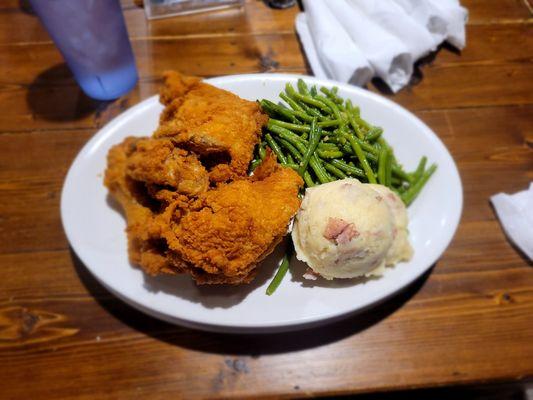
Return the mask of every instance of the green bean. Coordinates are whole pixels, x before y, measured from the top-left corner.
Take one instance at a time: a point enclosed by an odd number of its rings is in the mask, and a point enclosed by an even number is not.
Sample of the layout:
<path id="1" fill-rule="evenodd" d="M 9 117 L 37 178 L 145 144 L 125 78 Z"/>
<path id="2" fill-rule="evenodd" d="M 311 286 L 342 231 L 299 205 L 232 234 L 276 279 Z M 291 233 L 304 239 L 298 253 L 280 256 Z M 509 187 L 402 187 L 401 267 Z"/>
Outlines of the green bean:
<path id="1" fill-rule="evenodd" d="M 385 149 L 382 149 L 379 155 L 378 162 L 378 170 L 377 174 L 379 183 L 385 186 L 387 181 L 386 176 L 386 167 L 388 160 L 388 149 L 384 148 Z"/>
<path id="2" fill-rule="evenodd" d="M 298 111 L 305 112 L 305 111 L 297 102 L 292 99 L 287 95 L 285 93 L 281 92 L 280 94 L 280 98 L 286 102 L 294 111 Z"/>
<path id="3" fill-rule="evenodd" d="M 291 131 L 285 128 L 279 126 L 275 124 L 271 124 L 269 120 L 269 122 L 267 125 L 268 130 L 279 135 L 283 134 L 292 138 L 293 139 L 302 143 L 308 143 L 305 139 Z"/>
<path id="4" fill-rule="evenodd" d="M 328 120 L 322 121 L 317 124 L 318 126 L 323 128 L 327 127 L 338 126 L 342 124 L 342 120 L 338 119 L 334 119 L 336 120 Z"/>
<path id="5" fill-rule="evenodd" d="M 250 166 L 250 172 L 253 172 L 262 162 L 262 160 L 260 159 L 255 159 L 251 161 Z"/>
<path id="6" fill-rule="evenodd" d="M 316 125 L 316 118 L 311 124 L 311 129 L 309 139 L 309 144 L 306 150 L 303 155 L 303 159 L 300 162 L 300 175 L 303 175 L 303 173 L 306 169 L 308 164 L 311 157 L 314 153 L 317 147 L 320 140 L 321 134 L 321 130 Z"/>
<path id="7" fill-rule="evenodd" d="M 292 136 L 283 131 L 276 134 L 280 137 L 280 138 L 285 140 L 290 143 L 293 147 L 295 147 L 300 154 L 304 154 L 306 150 L 307 146 L 307 143 L 302 143 L 301 141 L 295 140 L 294 135 Z M 293 156 L 295 155 L 294 153 Z"/>
<path id="8" fill-rule="evenodd" d="M 298 78 L 297 85 L 298 89 L 301 94 L 305 95 L 309 94 L 309 91 L 307 86 L 304 81 L 300 78 L 299 80 Z"/>
<path id="9" fill-rule="evenodd" d="M 383 132 L 383 129 L 378 127 L 373 127 L 367 135 L 366 135 L 364 140 L 368 142 L 372 142 L 379 138 Z"/>
<path id="10" fill-rule="evenodd" d="M 328 118 L 324 116 L 316 109 L 309 106 L 302 100 L 302 96 L 309 96 L 309 93 L 305 94 L 299 93 L 294 89 L 290 83 L 287 83 L 285 89 L 285 94 L 300 106 L 304 111 L 308 117 L 316 117 L 320 120 L 327 120 Z"/>
<path id="11" fill-rule="evenodd" d="M 290 153 L 286 155 L 288 165 L 289 164 L 297 164 L 294 159 L 292 155 Z M 280 141 L 281 143 L 281 140 Z"/>
<path id="12" fill-rule="evenodd" d="M 391 169 L 392 170 L 392 174 L 403 180 L 408 182 L 411 183 L 413 182 L 413 178 L 409 174 L 405 172 L 399 164 L 394 165 L 394 157 Z"/>
<path id="13" fill-rule="evenodd" d="M 292 248 L 288 247 L 287 250 L 274 277 L 268 286 L 266 290 L 266 294 L 270 296 L 274 293 L 279 286 L 281 282 L 285 276 L 289 268 L 290 259 L 292 255 Z"/>
<path id="14" fill-rule="evenodd" d="M 347 114 L 348 120 L 349 122 L 356 134 L 359 139 L 364 139 L 364 134 L 361 129 L 355 118 L 352 104 L 350 100 L 347 100 L 346 103 Z"/>
<path id="15" fill-rule="evenodd" d="M 298 161 L 298 163 L 302 160 L 302 156 L 300 153 L 288 140 L 280 138 L 279 140 L 281 145 L 285 147 L 292 157 Z"/>
<path id="16" fill-rule="evenodd" d="M 347 135 L 346 137 L 359 161 L 366 175 L 369 182 L 372 183 L 377 183 L 375 176 L 371 168 L 361 147 L 352 135 Z"/>
<path id="17" fill-rule="evenodd" d="M 334 135 L 328 136 L 328 143 L 333 143 L 337 144 L 342 150 L 345 150 L 341 148 L 346 144 L 346 139 L 344 136 L 340 134 L 336 131 L 334 131 L 333 134 Z"/>
<path id="18" fill-rule="evenodd" d="M 334 143 L 328 142 L 322 142 L 318 144 L 318 149 L 323 150 L 340 151 L 339 147 Z"/>
<path id="19" fill-rule="evenodd" d="M 294 88 L 291 83 L 287 83 L 285 86 L 285 91 L 286 95 L 294 100 L 297 100 L 298 98 L 298 93 Z M 299 85 L 299 81 L 298 84 L 298 88 L 300 89 Z M 304 95 L 301 93 L 300 93 L 300 94 Z"/>
<path id="20" fill-rule="evenodd" d="M 307 171 L 306 171 L 303 176 L 304 181 L 306 186 L 308 187 L 312 187 L 316 185 L 311 176 L 309 172 Z"/>
<path id="21" fill-rule="evenodd" d="M 318 149 L 317 152 L 318 156 L 321 158 L 333 159 L 336 158 L 342 158 L 344 155 L 344 153 L 340 151 L 332 150 L 322 150 Z"/>
<path id="22" fill-rule="evenodd" d="M 360 117 L 360 111 L 359 107 L 353 107 L 351 101 L 347 99 L 347 108 L 352 114 L 357 124 L 363 127 L 366 132 L 370 131 L 373 127 Z"/>
<path id="23" fill-rule="evenodd" d="M 309 116 L 316 117 L 321 121 L 326 121 L 329 119 L 325 116 L 318 110 L 309 106 L 302 102 L 298 103 L 303 107 Z"/>
<path id="24" fill-rule="evenodd" d="M 336 176 L 337 178 L 342 179 L 347 178 L 347 175 L 341 170 L 330 163 L 325 161 L 323 163 L 324 168 L 329 172 Z"/>
<path id="25" fill-rule="evenodd" d="M 383 129 L 367 122 L 361 116 L 360 109 L 349 100 L 344 101 L 338 94 L 338 87 L 326 88 L 306 85 L 300 78 L 295 84 L 288 83 L 280 97 L 285 103 L 276 104 L 267 100 L 261 101 L 261 105 L 270 116 L 264 136 L 269 135 L 267 142 L 282 164 L 297 171 L 303 178 L 306 186 L 310 187 L 318 183 L 324 183 L 349 176 L 357 178 L 364 182 L 379 183 L 388 187 L 398 193 L 407 204 L 413 201 L 433 171 L 425 170 L 427 158 L 423 156 L 414 172 L 407 173 L 397 161 L 393 151 L 383 137 Z M 264 143 L 257 148 L 256 157 L 264 157 Z M 250 167 L 256 166 L 258 161 L 253 160 Z"/>
<path id="26" fill-rule="evenodd" d="M 280 138 L 279 140 L 281 145 L 285 147 L 289 153 L 288 157 L 289 156 L 292 155 L 297 161 L 301 161 L 302 160 L 302 156 L 298 150 L 288 141 Z M 315 184 L 309 172 L 305 171 L 303 175 L 303 178 L 305 183 L 307 187 L 311 187 L 316 185 Z M 305 146 L 304 149 L 305 151 Z"/>
<path id="27" fill-rule="evenodd" d="M 427 157 L 425 156 L 423 156 L 420 160 L 418 165 L 417 168 L 413 174 L 413 181 L 418 181 L 424 172 L 426 163 L 427 163 Z"/>
<path id="28" fill-rule="evenodd" d="M 265 143 L 263 142 L 261 142 L 258 146 L 258 154 L 261 160 L 264 160 L 266 155 Z"/>
<path id="29" fill-rule="evenodd" d="M 363 153 L 368 161 L 370 161 L 373 165 L 377 165 L 378 163 L 378 156 L 372 153 L 368 152 L 365 152 L 363 149 Z M 348 154 L 352 156 L 357 156 L 354 152 L 353 148 L 352 148 L 350 143 L 346 143 L 342 148 L 341 150 Z M 357 141 L 357 140 L 354 136 L 354 140 L 360 147 L 361 143 Z"/>
<path id="30" fill-rule="evenodd" d="M 304 124 L 296 124 L 271 118 L 269 120 L 269 124 L 274 124 L 285 128 L 293 131 L 302 132 L 309 132 L 311 128 L 310 125 Z M 318 122 L 317 125 L 319 127 L 328 127 L 335 126 L 340 124 L 340 120 L 328 120 L 330 121 Z M 308 122 L 312 122 L 313 117 L 309 117 L 312 119 Z"/>
<path id="31" fill-rule="evenodd" d="M 380 151 L 378 150 L 370 144 L 364 141 L 357 138 L 358 137 L 353 137 L 353 138 L 365 152 L 369 153 L 375 156 L 379 156 Z M 348 149 L 352 148 L 348 146 L 347 149 Z M 346 144 L 345 147 L 347 146 Z"/>
<path id="32" fill-rule="evenodd" d="M 366 178 L 366 175 L 363 170 L 348 164 L 340 160 L 336 159 L 330 161 L 331 165 L 332 165 L 340 169 L 349 175 L 355 176 L 361 178 Z"/>
<path id="33" fill-rule="evenodd" d="M 308 105 L 304 102 L 300 101 L 302 100 L 295 99 L 295 100 L 304 110 L 308 118 L 317 117 L 319 121 L 329 121 L 330 119 L 326 116 L 322 114 L 319 110 Z"/>
<path id="34" fill-rule="evenodd" d="M 354 138 L 356 140 L 363 150 L 376 156 L 380 156 L 379 155 L 380 150 L 377 150 L 375 147 L 368 143 L 364 141 Z"/>
<path id="35" fill-rule="evenodd" d="M 404 181 L 396 177 L 392 176 L 391 179 L 391 186 L 402 186 Z"/>
<path id="36" fill-rule="evenodd" d="M 280 147 L 279 146 L 269 133 L 268 133 L 266 134 L 265 135 L 265 140 L 276 156 L 278 160 L 281 164 L 286 164 L 287 162 L 286 156 L 283 153 Z"/>
<path id="37" fill-rule="evenodd" d="M 306 125 L 301 125 L 287 122 L 271 118 L 270 118 L 268 122 L 268 126 L 275 125 L 288 129 L 292 131 L 305 132 L 309 132 L 310 130 L 310 126 Z"/>
<path id="38" fill-rule="evenodd" d="M 299 166 L 299 165 L 292 163 L 286 162 L 288 163 L 282 163 L 283 166 L 290 168 L 297 172 L 298 172 Z"/>
<path id="39" fill-rule="evenodd" d="M 310 115 L 315 116 L 317 117 L 319 121 L 329 121 L 330 119 L 327 113 L 325 116 L 319 109 L 312 107 L 308 105 L 304 102 L 300 102 L 300 103 L 305 109 L 309 116 Z"/>
<path id="40" fill-rule="evenodd" d="M 393 175 L 403 180 L 408 182 L 412 182 L 412 177 L 403 170 L 401 166 L 392 164 L 391 169 L 392 175 Z M 375 154 L 367 152 L 363 152 L 368 161 L 372 162 L 374 164 L 378 164 L 378 158 Z M 355 155 L 352 148 L 349 144 L 345 144 L 341 149 L 344 152 L 351 155 Z"/>
<path id="41" fill-rule="evenodd" d="M 334 102 L 326 97 L 319 95 L 317 95 L 313 98 L 320 101 L 326 105 L 331 111 L 335 117 L 335 119 L 337 119 L 342 120 L 342 119 L 339 108 L 338 107 Z"/>
<path id="42" fill-rule="evenodd" d="M 382 129 L 378 127 L 375 127 L 371 125 L 363 119 L 361 118 L 360 113 L 359 107 L 353 107 L 350 100 L 347 100 L 347 104 L 346 108 L 347 108 L 349 114 L 353 117 L 355 124 L 355 125 L 359 127 L 359 131 L 363 135 L 367 134 L 373 130 L 376 129 Z"/>
<path id="43" fill-rule="evenodd" d="M 328 89 L 324 87 L 321 87 L 320 90 L 321 91 L 329 98 L 333 101 L 338 104 L 342 104 L 343 102 L 343 100 L 334 93 Z"/>
<path id="44" fill-rule="evenodd" d="M 294 93 L 294 97 L 302 102 L 322 110 L 326 112 L 329 112 L 329 107 L 322 102 L 314 98 L 310 95 L 303 95 L 299 93 L 295 92 Z M 288 95 L 292 97 L 290 94 Z"/>
<path id="45" fill-rule="evenodd" d="M 293 111 L 282 107 L 274 103 L 267 100 L 261 100 L 260 104 L 263 109 L 271 116 L 274 114 L 279 114 L 286 118 L 292 122 L 297 123 L 298 121 Z"/>
<path id="46" fill-rule="evenodd" d="M 431 176 L 436 170 L 437 166 L 433 163 L 412 186 L 403 193 L 402 193 L 401 197 L 407 207 L 411 204 L 418 195 Z"/>
<path id="47" fill-rule="evenodd" d="M 385 185 L 390 188 L 392 187 L 392 152 L 391 150 L 388 146 L 385 150 L 387 153 L 387 158 L 385 168 Z"/>
<path id="48" fill-rule="evenodd" d="M 330 182 L 330 180 L 326 172 L 323 168 L 320 162 L 315 154 L 313 154 L 310 159 L 309 162 L 310 167 L 312 168 L 316 176 L 320 182 L 321 184 Z"/>
<path id="49" fill-rule="evenodd" d="M 319 159 L 317 155 L 317 158 L 319 161 L 321 169 L 323 170 L 329 181 L 330 182 L 332 182 L 337 180 L 339 179 L 335 177 L 326 170 L 323 164 L 322 160 Z"/>

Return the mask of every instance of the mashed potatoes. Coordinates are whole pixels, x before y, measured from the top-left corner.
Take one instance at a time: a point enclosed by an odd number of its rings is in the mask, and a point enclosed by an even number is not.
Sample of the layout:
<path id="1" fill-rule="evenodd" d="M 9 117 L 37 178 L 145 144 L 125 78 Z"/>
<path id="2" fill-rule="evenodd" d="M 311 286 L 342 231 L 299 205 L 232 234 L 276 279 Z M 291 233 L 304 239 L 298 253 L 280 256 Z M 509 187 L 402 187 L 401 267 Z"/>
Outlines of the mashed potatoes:
<path id="1" fill-rule="evenodd" d="M 341 278 L 351 278 L 360 276 L 381 274 L 382 267 L 411 258 L 412 250 L 407 237 L 407 215 L 405 207 L 400 198 L 386 187 L 381 185 L 363 184 L 355 179 L 343 179 L 307 189 L 303 202 L 294 222 L 292 236 L 298 259 L 307 263 L 313 271 L 326 279 Z"/>

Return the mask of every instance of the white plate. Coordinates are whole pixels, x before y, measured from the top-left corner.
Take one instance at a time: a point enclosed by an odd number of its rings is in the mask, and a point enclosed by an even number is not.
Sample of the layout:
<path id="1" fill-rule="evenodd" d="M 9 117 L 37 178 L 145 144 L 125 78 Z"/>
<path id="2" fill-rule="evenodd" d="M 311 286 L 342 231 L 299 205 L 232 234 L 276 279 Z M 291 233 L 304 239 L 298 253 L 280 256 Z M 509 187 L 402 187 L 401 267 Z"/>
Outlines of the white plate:
<path id="1" fill-rule="evenodd" d="M 330 321 L 364 309 L 385 299 L 417 279 L 435 263 L 451 241 L 459 221 L 462 207 L 462 186 L 454 161 L 441 141 L 423 122 L 400 106 L 380 96 L 359 88 L 330 81 L 303 77 L 308 83 L 326 86 L 338 85 L 340 96 L 350 99 L 361 108 L 362 117 L 384 129 L 386 138 L 393 147 L 400 162 L 409 170 L 414 169 L 421 156 L 426 155 L 430 162 L 438 163 L 438 169 L 415 202 L 409 208 L 409 222 L 410 239 L 415 251 L 412 261 L 388 269 L 382 278 L 365 282 L 343 281 L 323 282 L 306 282 L 300 277 L 305 267 L 293 260 L 290 272 L 273 296 L 265 296 L 265 290 L 282 252 L 280 248 L 260 266 L 260 272 L 253 284 L 235 287 L 197 287 L 188 276 L 171 276 L 149 277 L 128 262 L 124 218 L 109 199 L 102 181 L 108 149 L 130 135 L 149 136 L 156 127 L 162 107 L 155 96 L 144 101 L 120 115 L 99 131 L 83 148 L 69 170 L 62 193 L 61 212 L 64 228 L 71 245 L 88 269 L 106 288 L 131 305 L 153 316 L 174 323 L 213 331 L 236 332 L 265 332 L 289 330 Z M 250 100 L 265 98 L 275 101 L 287 82 L 295 82 L 299 76 L 275 74 L 255 74 L 223 77 L 207 80 L 212 84 Z"/>

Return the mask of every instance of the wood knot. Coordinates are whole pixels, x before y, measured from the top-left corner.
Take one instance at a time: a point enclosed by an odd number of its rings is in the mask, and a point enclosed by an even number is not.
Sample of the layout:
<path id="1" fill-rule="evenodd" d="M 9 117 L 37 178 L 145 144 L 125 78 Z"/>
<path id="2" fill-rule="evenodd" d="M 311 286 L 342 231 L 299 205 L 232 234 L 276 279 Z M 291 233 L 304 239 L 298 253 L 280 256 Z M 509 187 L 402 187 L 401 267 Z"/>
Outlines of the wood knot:
<path id="1" fill-rule="evenodd" d="M 245 360 L 243 359 L 238 358 L 233 360 L 231 359 L 227 359 L 225 360 L 225 364 L 236 373 L 248 373 L 249 369 Z"/>
<path id="2" fill-rule="evenodd" d="M 23 308 L 23 312 L 21 314 L 21 327 L 20 331 L 23 336 L 29 336 L 32 332 L 39 321 L 39 315 L 34 314 L 29 311 Z"/>
<path id="3" fill-rule="evenodd" d="M 12 347 L 29 344 L 48 341 L 76 334 L 80 330 L 78 329 L 56 326 L 66 321 L 66 317 L 62 315 L 45 311 L 18 306 L 0 308 L 0 347 Z"/>
<path id="4" fill-rule="evenodd" d="M 259 61 L 260 67 L 262 71 L 268 71 L 279 68 L 280 63 L 276 60 L 274 58 L 275 54 L 272 49 L 269 48 L 266 54 L 261 54 L 259 57 Z"/>
<path id="5" fill-rule="evenodd" d="M 502 305 L 515 303 L 515 299 L 507 292 L 502 292 L 495 295 L 495 303 L 498 305 Z"/>
<path id="6" fill-rule="evenodd" d="M 236 382 L 242 374 L 248 374 L 250 370 L 245 359 L 241 358 L 237 358 L 233 359 L 229 358 L 226 358 L 218 373 L 212 383 L 212 387 L 215 392 L 217 392 L 224 388 L 230 388 L 234 386 Z"/>

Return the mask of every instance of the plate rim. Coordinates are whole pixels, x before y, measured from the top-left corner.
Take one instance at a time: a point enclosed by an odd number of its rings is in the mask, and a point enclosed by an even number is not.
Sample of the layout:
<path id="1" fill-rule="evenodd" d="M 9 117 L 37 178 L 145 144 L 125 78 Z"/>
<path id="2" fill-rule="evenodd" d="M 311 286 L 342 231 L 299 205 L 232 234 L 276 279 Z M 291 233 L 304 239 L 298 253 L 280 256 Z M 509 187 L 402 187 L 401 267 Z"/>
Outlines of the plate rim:
<path id="1" fill-rule="evenodd" d="M 83 158 L 90 154 L 91 149 L 100 146 L 99 142 L 103 142 L 113 135 L 122 123 L 127 123 L 130 117 L 150 107 L 159 102 L 159 95 L 153 95 L 124 111 L 100 128 L 84 145 L 73 160 L 65 177 L 61 193 L 60 210 L 62 224 L 70 246 L 94 278 L 114 295 L 131 306 L 146 314 L 164 321 L 186 327 L 216 332 L 233 333 L 266 333 L 298 330 L 325 324 L 354 315 L 377 305 L 406 289 L 424 276 L 440 258 L 449 246 L 454 237 L 459 225 L 463 210 L 464 195 L 462 182 L 457 165 L 451 154 L 440 138 L 427 124 L 406 108 L 383 96 L 355 86 L 331 80 L 321 79 L 306 75 L 273 73 L 227 75 L 203 80 L 213 85 L 252 80 L 261 80 L 265 82 L 270 80 L 279 81 L 295 80 L 301 78 L 318 85 L 329 86 L 338 86 L 379 103 L 385 107 L 394 109 L 410 119 L 429 134 L 428 138 L 444 150 L 444 154 L 451 162 L 453 170 L 448 172 L 452 173 L 458 184 L 457 213 L 450 218 L 450 233 L 431 261 L 416 277 L 407 280 L 400 285 L 386 291 L 384 295 L 370 301 L 363 303 L 356 308 L 348 311 L 344 310 L 333 313 L 326 317 L 322 316 L 308 317 L 300 319 L 287 323 L 246 324 L 238 325 L 231 323 L 218 322 L 214 325 L 204 318 L 190 319 L 183 319 L 163 312 L 153 307 L 149 307 L 134 298 L 123 293 L 118 289 L 107 284 L 91 267 L 81 246 L 76 244 L 66 218 L 66 212 L 68 196 L 68 190 L 73 183 L 73 176 L 82 163 Z"/>

